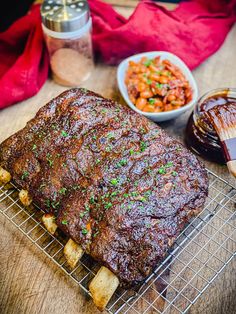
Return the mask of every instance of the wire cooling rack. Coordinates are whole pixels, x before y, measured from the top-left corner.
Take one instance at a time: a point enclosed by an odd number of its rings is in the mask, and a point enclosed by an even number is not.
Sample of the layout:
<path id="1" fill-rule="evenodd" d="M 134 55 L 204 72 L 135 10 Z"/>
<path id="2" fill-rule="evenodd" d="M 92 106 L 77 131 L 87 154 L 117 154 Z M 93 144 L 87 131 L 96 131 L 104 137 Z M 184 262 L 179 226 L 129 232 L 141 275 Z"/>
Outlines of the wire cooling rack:
<path id="1" fill-rule="evenodd" d="M 107 307 L 108 313 L 143 313 L 185 313 L 196 301 L 233 258 L 236 254 L 236 189 L 231 185 L 210 171 L 208 171 L 210 182 L 209 194 L 203 211 L 195 218 L 189 224 L 179 236 L 172 250 L 141 287 L 136 291 L 119 288 L 110 301 Z M 75 270 L 70 269 L 63 254 L 63 249 L 67 239 L 58 230 L 55 236 L 50 235 L 41 223 L 42 211 L 35 207 L 24 208 L 19 202 L 18 193 L 13 184 L 10 189 L 0 187 L 0 212 L 22 232 L 42 251 L 52 260 L 89 295 L 88 285 L 100 266 L 85 253 Z"/>

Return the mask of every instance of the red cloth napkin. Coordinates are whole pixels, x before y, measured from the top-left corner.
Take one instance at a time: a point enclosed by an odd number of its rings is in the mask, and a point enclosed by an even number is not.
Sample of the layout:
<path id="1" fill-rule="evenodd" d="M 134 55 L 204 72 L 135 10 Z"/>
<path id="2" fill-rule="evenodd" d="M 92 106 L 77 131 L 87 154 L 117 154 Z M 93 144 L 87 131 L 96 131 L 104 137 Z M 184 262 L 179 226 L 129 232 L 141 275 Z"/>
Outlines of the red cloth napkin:
<path id="1" fill-rule="evenodd" d="M 162 50 L 171 52 L 175 54 L 185 61 L 188 66 L 192 69 L 196 67 L 220 47 L 231 27 L 236 20 L 236 0 L 193 0 L 181 3 L 174 11 L 170 11 L 159 5 L 151 1 L 142 1 L 137 7 L 131 17 L 127 20 L 112 10 L 109 5 L 103 4 L 97 0 L 90 0 L 89 3 L 92 11 L 94 31 L 93 39 L 95 50 L 102 55 L 104 61 L 110 64 L 114 64 L 131 55 L 136 53 L 148 51 Z"/>
<path id="2" fill-rule="evenodd" d="M 219 48 L 236 19 L 236 0 L 191 0 L 187 2 L 183 2 L 172 12 L 150 1 L 142 1 L 128 20 L 115 12 L 111 6 L 96 0 L 89 0 L 93 21 L 93 41 L 96 52 L 101 55 L 104 61 L 110 64 L 115 64 L 124 58 L 138 52 L 157 50 L 164 50 L 172 52 L 184 60 L 188 65 L 192 69 L 198 65 Z M 0 34 L 0 109 L 30 97 L 38 92 L 48 75 L 49 62 L 43 39 L 39 9 L 39 5 L 34 5 L 29 14 L 15 22 L 6 32 Z"/>
<path id="3" fill-rule="evenodd" d="M 45 48 L 41 26 L 41 22 L 39 10 L 39 5 L 32 6 L 31 11 L 25 16 L 16 21 L 8 30 L 0 34 L 0 98 L 0 109 L 28 98 L 37 93 L 47 78 L 48 74 L 49 62 L 47 52 Z"/>

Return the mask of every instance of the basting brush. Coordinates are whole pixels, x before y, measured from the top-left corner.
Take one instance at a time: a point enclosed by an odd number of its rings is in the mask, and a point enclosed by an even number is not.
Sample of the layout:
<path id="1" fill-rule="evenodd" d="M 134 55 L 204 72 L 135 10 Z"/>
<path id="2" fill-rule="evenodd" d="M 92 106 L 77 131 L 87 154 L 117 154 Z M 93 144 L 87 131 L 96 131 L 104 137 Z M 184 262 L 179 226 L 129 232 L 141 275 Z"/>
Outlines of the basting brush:
<path id="1" fill-rule="evenodd" d="M 236 103 L 230 103 L 226 105 L 220 105 L 216 106 L 209 110 L 205 113 L 213 126 L 220 139 L 223 151 L 227 164 L 230 173 L 236 178 Z"/>

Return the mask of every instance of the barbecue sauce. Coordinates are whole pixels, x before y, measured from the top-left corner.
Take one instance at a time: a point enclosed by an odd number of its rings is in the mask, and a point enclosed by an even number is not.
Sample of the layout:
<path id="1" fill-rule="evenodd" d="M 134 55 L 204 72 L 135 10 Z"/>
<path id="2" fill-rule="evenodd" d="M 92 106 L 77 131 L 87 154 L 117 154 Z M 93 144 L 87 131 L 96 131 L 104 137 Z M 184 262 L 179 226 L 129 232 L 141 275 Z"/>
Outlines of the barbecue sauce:
<path id="1" fill-rule="evenodd" d="M 224 89 L 219 90 L 215 90 L 204 95 L 198 102 L 195 108 L 188 121 L 185 134 L 185 140 L 186 144 L 191 150 L 205 158 L 211 161 L 222 164 L 226 163 L 223 152 L 220 140 L 211 123 L 205 112 L 216 106 L 222 105 L 226 105 L 230 103 L 236 103 L 236 89 Z"/>

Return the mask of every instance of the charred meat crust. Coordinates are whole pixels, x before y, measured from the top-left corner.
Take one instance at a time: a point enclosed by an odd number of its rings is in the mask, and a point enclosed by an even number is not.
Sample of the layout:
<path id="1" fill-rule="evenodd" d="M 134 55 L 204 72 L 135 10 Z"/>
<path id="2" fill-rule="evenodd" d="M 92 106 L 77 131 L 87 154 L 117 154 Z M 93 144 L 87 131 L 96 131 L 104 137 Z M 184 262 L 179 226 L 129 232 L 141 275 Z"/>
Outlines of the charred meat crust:
<path id="1" fill-rule="evenodd" d="M 130 286 L 140 283 L 164 257 L 175 239 L 192 216 L 202 208 L 207 194 L 208 180 L 206 171 L 198 159 L 178 142 L 170 137 L 157 125 L 127 108 L 84 89 L 71 89 L 61 94 L 39 110 L 35 117 L 27 123 L 26 127 L 10 137 L 0 145 L 0 165 L 11 173 L 14 182 L 21 188 L 28 190 L 35 203 L 46 212 L 54 213 L 57 225 L 95 259 L 115 273 L 123 285 Z"/>

